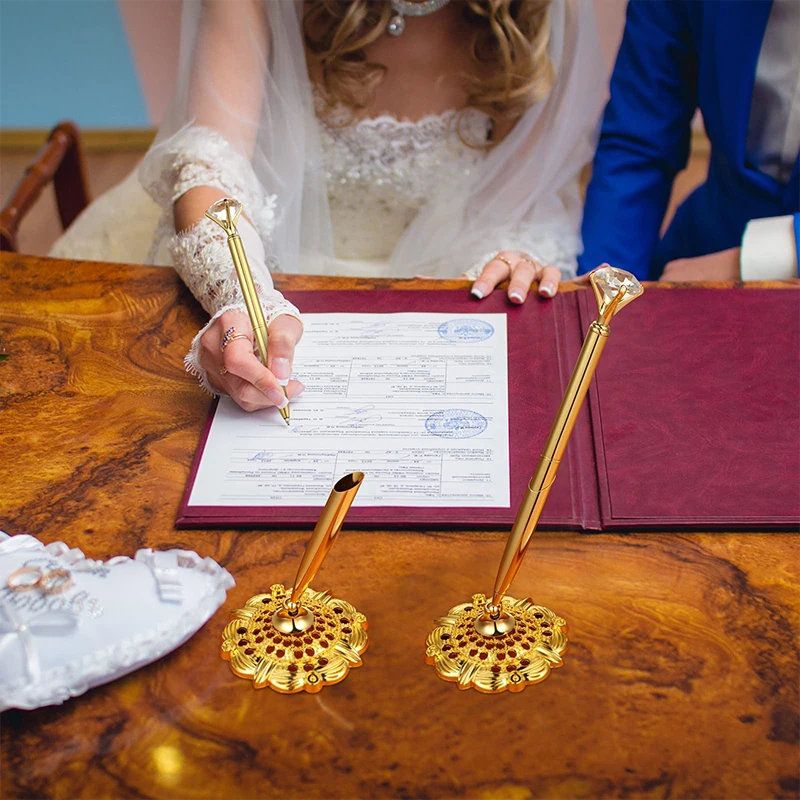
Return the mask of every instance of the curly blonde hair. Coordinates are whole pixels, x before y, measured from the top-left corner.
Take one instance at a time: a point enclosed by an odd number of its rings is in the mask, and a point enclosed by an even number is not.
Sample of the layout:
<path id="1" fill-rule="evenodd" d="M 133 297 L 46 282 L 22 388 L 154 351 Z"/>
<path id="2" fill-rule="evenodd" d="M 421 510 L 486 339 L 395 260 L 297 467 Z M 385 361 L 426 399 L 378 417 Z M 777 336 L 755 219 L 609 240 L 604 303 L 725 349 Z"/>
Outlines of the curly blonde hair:
<path id="1" fill-rule="evenodd" d="M 547 95 L 553 85 L 554 69 L 547 52 L 550 34 L 549 15 L 550 0 L 462 0 L 465 18 L 475 27 L 469 50 L 478 75 L 463 75 L 468 96 L 467 107 L 481 110 L 493 119 L 495 130 L 507 133 L 527 109 Z M 364 48 L 384 34 L 392 12 L 390 0 L 306 0 L 303 28 L 306 45 L 311 58 L 321 69 L 323 95 L 330 109 L 341 104 L 356 112 L 368 107 L 387 68 L 383 65 L 365 60 Z"/>

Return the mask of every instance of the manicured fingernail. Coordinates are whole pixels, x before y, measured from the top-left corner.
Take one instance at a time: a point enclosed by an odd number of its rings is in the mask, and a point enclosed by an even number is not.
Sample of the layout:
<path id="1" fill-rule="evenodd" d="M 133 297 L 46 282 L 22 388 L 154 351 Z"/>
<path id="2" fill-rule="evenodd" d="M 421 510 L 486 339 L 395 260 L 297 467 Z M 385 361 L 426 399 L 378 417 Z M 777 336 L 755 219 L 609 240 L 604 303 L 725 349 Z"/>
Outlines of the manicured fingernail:
<path id="1" fill-rule="evenodd" d="M 553 284 L 548 282 L 542 284 L 539 289 L 540 293 L 545 295 L 549 297 L 553 297 L 556 293 L 556 286 Z"/>
<path id="2" fill-rule="evenodd" d="M 280 391 L 276 389 L 269 389 L 266 394 L 272 403 L 279 409 L 284 408 L 289 402 L 286 396 Z"/>
<path id="3" fill-rule="evenodd" d="M 523 298 L 522 294 L 517 291 L 509 292 L 509 297 L 512 301 L 520 304 L 524 302 L 524 298 Z"/>
<path id="4" fill-rule="evenodd" d="M 291 376 L 291 366 L 289 361 L 287 358 L 277 357 L 271 361 L 271 370 L 280 385 L 284 386 L 288 385 L 289 380 Z"/>
<path id="5" fill-rule="evenodd" d="M 471 295 L 479 299 L 484 299 L 484 292 L 477 285 L 473 285 L 471 291 Z"/>

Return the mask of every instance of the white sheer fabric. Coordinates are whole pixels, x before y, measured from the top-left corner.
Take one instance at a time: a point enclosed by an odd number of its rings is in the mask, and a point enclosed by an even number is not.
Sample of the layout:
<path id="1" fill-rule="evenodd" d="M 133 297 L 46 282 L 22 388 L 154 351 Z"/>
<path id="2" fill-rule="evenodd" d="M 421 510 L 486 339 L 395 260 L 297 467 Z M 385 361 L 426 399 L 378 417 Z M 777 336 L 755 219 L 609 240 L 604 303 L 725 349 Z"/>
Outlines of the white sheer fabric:
<path id="1" fill-rule="evenodd" d="M 217 393 L 201 363 L 201 341 L 204 334 L 217 318 L 228 311 L 247 312 L 240 284 L 234 269 L 228 269 L 231 259 L 226 234 L 214 221 L 204 218 L 188 230 L 169 237 L 167 246 L 176 270 L 186 285 L 212 318 L 196 335 L 184 360 L 187 371 L 196 376 L 202 388 L 213 395 Z M 247 219 L 240 218 L 237 228 L 253 274 L 260 276 L 254 282 L 268 326 L 278 315 L 287 314 L 300 318 L 300 312 L 275 289 L 266 262 L 264 245 L 259 233 Z M 261 216 L 262 224 L 271 227 L 271 217 L 268 204 L 263 206 Z"/>
<path id="2" fill-rule="evenodd" d="M 237 156 L 214 159 L 223 189 L 225 183 L 263 188 L 245 197 L 256 224 L 266 195 L 276 196 L 277 218 L 268 244 L 272 256 L 285 271 L 329 274 L 342 271 L 335 257 L 386 259 L 388 274 L 409 276 L 422 271 L 433 275 L 460 274 L 483 251 L 496 231 L 515 237 L 535 226 L 538 236 L 560 241 L 557 250 L 576 251 L 579 207 L 575 185 L 581 168 L 591 157 L 595 124 L 603 97 L 605 76 L 590 0 L 555 0 L 550 9 L 551 53 L 558 76 L 549 97 L 526 113 L 506 139 L 486 155 L 459 142 L 452 114 L 411 125 L 384 119 L 361 122 L 348 131 L 318 124 L 300 28 L 300 2 L 213 1 L 186 5 L 179 86 L 170 116 L 139 172 L 144 186 L 163 203 L 189 187 L 188 176 L 201 153 L 194 148 L 197 127 L 213 131 Z M 391 221 L 382 253 L 360 241 L 355 249 L 343 239 L 353 235 L 356 198 L 371 208 L 382 205 Z M 244 179 L 244 164 L 250 164 L 256 181 Z M 210 176 L 197 173 L 195 186 L 207 184 Z M 466 127 L 473 132 L 480 123 L 473 114 Z M 373 228 L 360 219 L 357 228 Z"/>
<path id="3" fill-rule="evenodd" d="M 179 84 L 169 117 L 138 171 L 142 184 L 162 208 L 159 230 L 151 240 L 150 263 L 171 263 L 172 202 L 193 186 L 213 186 L 240 198 L 266 246 L 265 269 L 314 274 L 456 276 L 481 265 L 499 250 L 523 250 L 560 267 L 565 275 L 574 274 L 580 214 L 579 172 L 592 156 L 596 123 L 605 94 L 605 73 L 590 0 L 554 0 L 550 10 L 550 53 L 556 67 L 556 83 L 547 98 L 528 111 L 498 147 L 486 152 L 463 142 L 484 143 L 491 125 L 487 117 L 475 110 L 447 112 L 411 122 L 383 116 L 341 127 L 318 119 L 302 41 L 299 0 L 208 0 L 185 5 Z M 76 222 L 52 254 L 69 255 L 79 248 L 87 258 L 87 240 L 108 241 L 110 237 L 93 235 L 103 224 L 95 211 Z M 127 208 L 141 209 L 155 226 L 153 206 L 140 197 L 126 201 Z M 211 260 L 199 258 L 194 269 L 212 270 Z M 141 249 L 123 260 L 141 260 Z M 194 284 L 209 284 L 209 275 Z M 266 285 L 269 275 L 256 276 Z M 231 271 L 227 261 L 218 269 Z"/>

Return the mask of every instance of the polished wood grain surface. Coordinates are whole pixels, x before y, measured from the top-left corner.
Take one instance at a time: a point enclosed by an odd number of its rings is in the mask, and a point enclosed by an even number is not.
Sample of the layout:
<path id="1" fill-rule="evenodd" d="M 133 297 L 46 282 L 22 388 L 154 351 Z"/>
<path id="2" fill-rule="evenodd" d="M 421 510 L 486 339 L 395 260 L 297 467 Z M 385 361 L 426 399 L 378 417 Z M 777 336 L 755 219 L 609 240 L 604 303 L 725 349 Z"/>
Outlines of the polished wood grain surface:
<path id="1" fill-rule="evenodd" d="M 315 583 L 352 602 L 370 618 L 371 643 L 362 667 L 317 696 L 280 696 L 235 678 L 217 653 L 227 614 L 256 592 L 293 577 L 308 532 L 176 531 L 172 526 L 209 400 L 183 371 L 181 359 L 204 315 L 170 270 L 3 255 L 0 259 L 0 341 L 10 357 L 0 365 L 0 527 L 10 533 L 30 532 L 46 542 L 63 540 L 102 560 L 143 547 L 192 549 L 225 565 L 238 581 L 224 606 L 198 634 L 170 656 L 123 679 L 52 708 L 2 714 L 2 797 L 271 797 L 294 798 L 411 797 L 536 798 L 632 797 L 785 798 L 798 797 L 798 541 L 790 534 L 539 534 L 513 587 L 565 616 L 571 629 L 565 666 L 519 695 L 484 696 L 441 682 L 424 663 L 424 642 L 434 617 L 490 586 L 503 545 L 503 535 L 491 533 L 345 531 Z M 383 288 L 392 282 L 282 277 L 283 288 Z M 451 284 L 403 281 L 400 288 Z"/>

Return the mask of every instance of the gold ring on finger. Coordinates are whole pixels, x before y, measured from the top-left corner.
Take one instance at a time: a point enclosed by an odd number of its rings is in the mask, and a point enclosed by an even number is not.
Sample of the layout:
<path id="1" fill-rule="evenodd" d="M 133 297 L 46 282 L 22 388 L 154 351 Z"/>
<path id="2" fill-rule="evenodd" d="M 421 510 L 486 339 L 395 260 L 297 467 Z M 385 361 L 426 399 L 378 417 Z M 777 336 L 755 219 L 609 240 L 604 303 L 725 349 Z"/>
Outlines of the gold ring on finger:
<path id="1" fill-rule="evenodd" d="M 227 338 L 228 339 L 221 344 L 221 349 L 224 351 L 226 347 L 230 345 L 234 341 L 238 339 L 245 339 L 249 341 L 251 340 L 246 334 L 238 333 Z"/>
<path id="2" fill-rule="evenodd" d="M 225 351 L 224 350 L 227 345 L 232 337 L 236 334 L 236 328 L 232 326 L 227 329 L 224 334 L 220 344 L 221 350 Z"/>
<path id="3" fill-rule="evenodd" d="M 511 261 L 506 257 L 498 253 L 492 260 L 498 260 L 505 263 L 512 270 L 514 265 L 513 265 Z"/>

